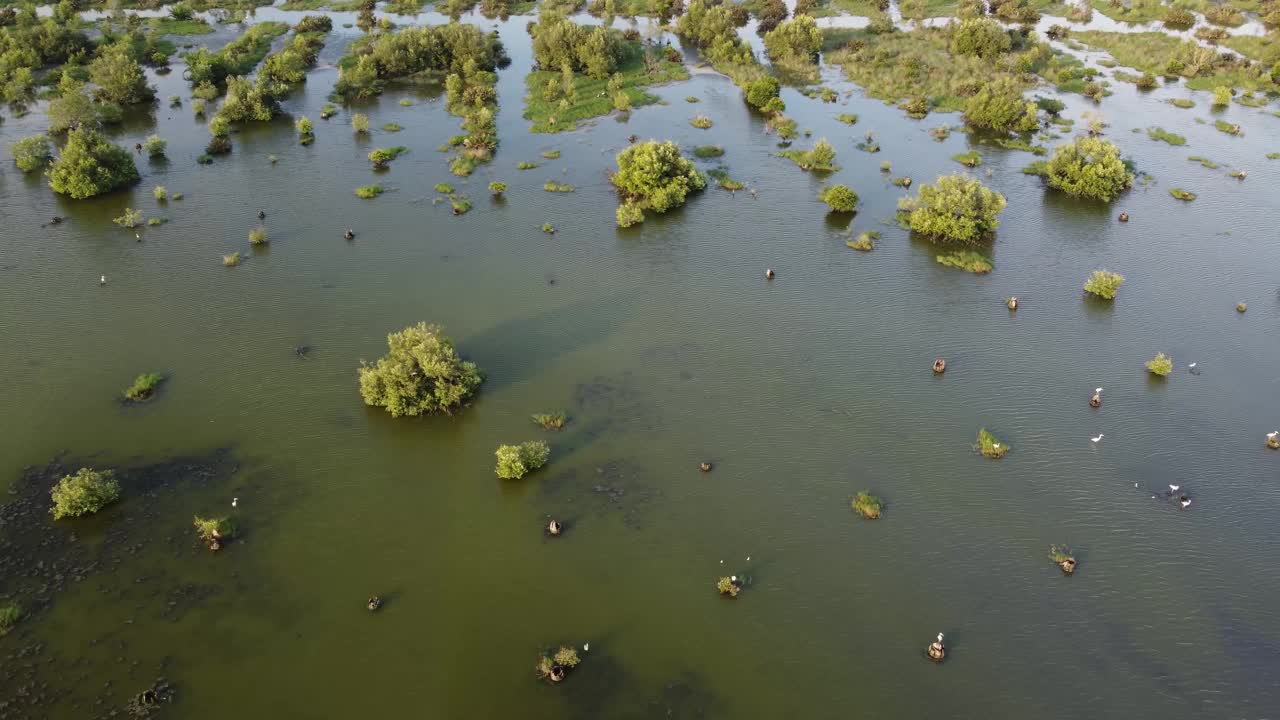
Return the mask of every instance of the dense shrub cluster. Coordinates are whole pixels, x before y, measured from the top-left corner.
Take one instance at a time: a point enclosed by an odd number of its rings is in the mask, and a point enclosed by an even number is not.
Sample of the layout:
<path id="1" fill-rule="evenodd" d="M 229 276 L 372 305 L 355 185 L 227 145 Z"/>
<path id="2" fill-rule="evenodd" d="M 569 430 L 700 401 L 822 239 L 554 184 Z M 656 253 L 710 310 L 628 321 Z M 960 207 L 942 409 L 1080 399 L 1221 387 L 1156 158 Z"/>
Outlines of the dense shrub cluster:
<path id="1" fill-rule="evenodd" d="M 1019 86 L 1011 77 L 1003 76 L 982 85 L 978 92 L 972 96 L 967 104 L 964 116 L 967 123 L 973 127 L 984 128 L 1000 131 L 1033 132 L 1039 128 L 1036 103 L 1023 97 Z"/>
<path id="2" fill-rule="evenodd" d="M 359 370 L 360 391 L 366 404 L 384 408 L 394 417 L 420 415 L 441 412 L 448 413 L 461 405 L 477 391 L 482 382 L 482 376 L 474 363 L 461 360 L 449 338 L 445 336 L 440 326 L 420 323 L 388 335 L 389 353 L 374 364 L 364 363 Z"/>
<path id="3" fill-rule="evenodd" d="M 66 144 L 48 172 L 50 187 L 56 192 L 77 199 L 88 198 L 140 180 L 132 155 L 126 150 L 109 142 L 95 131 L 79 128 L 69 131 Z"/>
<path id="4" fill-rule="evenodd" d="M 250 26 L 246 32 L 216 52 L 201 47 L 185 56 L 187 67 L 185 76 L 195 87 L 207 83 L 217 88 L 224 86 L 228 77 L 248 75 L 269 52 L 273 39 L 287 32 L 289 25 L 279 22 L 262 22 Z"/>
<path id="5" fill-rule="evenodd" d="M 454 23 L 440 26 L 407 27 L 394 32 L 368 35 L 353 43 L 349 55 L 340 62 L 341 72 L 333 94 L 343 101 L 374 96 L 381 93 L 386 81 L 425 72 L 466 77 L 485 72 L 490 74 L 507 58 L 496 33 L 485 34 L 473 25 Z"/>
<path id="6" fill-rule="evenodd" d="M 619 38 L 620 33 L 599 26 L 591 28 L 574 23 L 557 13 L 548 12 L 541 15 L 538 21 L 530 28 L 535 61 L 542 70 L 557 70 L 568 66 L 572 72 L 585 74 L 594 79 L 605 79 L 615 71 L 622 54 L 622 44 Z"/>
<path id="7" fill-rule="evenodd" d="M 953 54 L 976 56 L 982 58 L 992 58 L 1009 51 L 1013 44 L 1008 33 L 998 22 L 985 18 L 963 19 L 952 27 L 949 49 Z"/>
<path id="8" fill-rule="evenodd" d="M 811 64 L 815 62 L 817 54 L 822 45 L 822 36 L 814 19 L 808 15 L 797 15 L 794 19 L 780 24 L 764 36 L 764 45 L 771 60 L 776 63 L 787 64 Z"/>
<path id="9" fill-rule="evenodd" d="M 1073 142 L 1059 146 L 1044 167 L 1044 174 L 1049 186 L 1072 195 L 1108 201 L 1113 199 L 1132 185 L 1134 175 L 1121 158 L 1119 148 L 1109 141 L 1095 137 L 1077 137 Z"/>
<path id="10" fill-rule="evenodd" d="M 618 225 L 625 227 L 643 221 L 643 211 L 663 212 L 683 204 L 688 194 L 705 188 L 706 180 L 688 159 L 683 157 L 677 145 L 670 141 L 660 142 L 651 140 L 644 143 L 630 145 L 617 155 L 618 170 L 611 178 L 622 202 L 617 213 Z"/>
<path id="11" fill-rule="evenodd" d="M 1004 196 L 989 189 L 976 179 L 962 175 L 940 176 L 934 184 L 920 186 L 918 197 L 909 197 L 899 200 L 899 213 L 901 221 L 910 230 L 935 240 L 977 243 L 992 236 L 999 225 L 998 216 L 1007 205 Z"/>

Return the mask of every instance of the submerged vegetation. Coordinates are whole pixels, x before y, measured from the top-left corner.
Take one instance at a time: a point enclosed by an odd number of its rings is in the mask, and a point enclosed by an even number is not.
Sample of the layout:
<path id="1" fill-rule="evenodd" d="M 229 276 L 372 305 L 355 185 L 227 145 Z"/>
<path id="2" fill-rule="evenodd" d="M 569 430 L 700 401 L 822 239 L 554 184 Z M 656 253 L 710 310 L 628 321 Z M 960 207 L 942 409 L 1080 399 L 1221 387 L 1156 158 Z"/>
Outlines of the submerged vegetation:
<path id="1" fill-rule="evenodd" d="M 534 414 L 532 418 L 534 422 L 544 429 L 549 430 L 561 430 L 567 421 L 567 415 L 563 412 L 554 412 L 552 413 L 544 413 Z"/>
<path id="2" fill-rule="evenodd" d="M 1172 197 L 1179 200 L 1188 202 L 1193 201 L 1197 198 L 1196 194 L 1181 188 L 1172 188 L 1169 192 Z"/>
<path id="3" fill-rule="evenodd" d="M 546 443 L 542 441 L 529 441 L 516 445 L 500 445 L 495 453 L 497 460 L 495 472 L 500 479 L 521 479 L 528 473 L 543 467 L 549 458 L 550 450 Z"/>
<path id="4" fill-rule="evenodd" d="M 984 428 L 981 428 L 978 433 L 976 446 L 979 452 L 984 456 L 988 458 L 997 459 L 1001 458 L 1009 452 L 1010 448 L 1007 444 L 1001 443 L 997 438 Z"/>
<path id="5" fill-rule="evenodd" d="M 81 467 L 76 473 L 63 477 L 54 487 L 51 492 L 52 504 L 51 512 L 55 520 L 93 514 L 120 498 L 120 487 L 113 471 L 100 471 Z"/>
<path id="6" fill-rule="evenodd" d="M 833 212 L 849 213 L 855 210 L 859 199 L 857 193 L 847 186 L 842 184 L 823 188 L 819 193 L 818 198 L 827 204 Z"/>
<path id="7" fill-rule="evenodd" d="M 1169 132 L 1159 127 L 1152 127 L 1147 130 L 1147 134 L 1151 139 L 1163 142 L 1173 146 L 1181 146 L 1186 144 L 1186 140 L 1183 136 Z"/>
<path id="8" fill-rule="evenodd" d="M 1095 270 L 1085 282 L 1083 287 L 1086 292 L 1100 298 L 1107 300 L 1113 300 L 1117 295 L 1120 287 L 1125 279 L 1123 275 L 1105 270 Z"/>
<path id="9" fill-rule="evenodd" d="M 880 498 L 871 494 L 866 491 L 860 491 L 851 501 L 852 509 L 866 519 L 878 519 L 882 513 L 882 502 Z"/>
<path id="10" fill-rule="evenodd" d="M 935 256 L 935 261 L 942 265 L 960 269 L 977 274 L 984 274 L 993 271 L 993 265 L 990 259 L 980 253 L 970 250 L 948 252 L 950 253 Z"/>
<path id="11" fill-rule="evenodd" d="M 1095 137 L 1079 136 L 1070 143 L 1057 147 L 1051 159 L 1043 165 L 1043 174 L 1049 187 L 1065 192 L 1069 195 L 1105 201 L 1111 201 L 1131 187 L 1135 175 L 1120 157 L 1119 147 L 1104 139 Z"/>
<path id="12" fill-rule="evenodd" d="M 1161 352 L 1145 364 L 1146 369 L 1154 375 L 1161 377 L 1167 376 L 1172 370 L 1173 365 L 1171 360 L 1168 356 Z"/>
<path id="13" fill-rule="evenodd" d="M 155 390 L 165 378 L 161 373 L 145 373 L 137 377 L 131 386 L 124 391 L 124 396 L 127 400 L 135 402 L 143 402 L 149 400 L 154 396 Z"/>
<path id="14" fill-rule="evenodd" d="M 358 375 L 361 395 L 367 405 L 383 408 L 394 417 L 413 416 L 436 413 L 449 413 L 461 406 L 479 389 L 483 379 L 475 364 L 461 360 L 451 341 L 440 326 L 422 322 L 388 335 L 389 353 L 374 363 L 362 363 Z"/>
<path id="15" fill-rule="evenodd" d="M 802 170 L 822 172 L 834 172 L 840 168 L 834 164 L 835 158 L 835 149 L 825 138 L 821 138 L 815 143 L 814 147 L 808 150 L 785 150 L 779 153 L 780 156 L 790 159 L 798 165 Z"/>

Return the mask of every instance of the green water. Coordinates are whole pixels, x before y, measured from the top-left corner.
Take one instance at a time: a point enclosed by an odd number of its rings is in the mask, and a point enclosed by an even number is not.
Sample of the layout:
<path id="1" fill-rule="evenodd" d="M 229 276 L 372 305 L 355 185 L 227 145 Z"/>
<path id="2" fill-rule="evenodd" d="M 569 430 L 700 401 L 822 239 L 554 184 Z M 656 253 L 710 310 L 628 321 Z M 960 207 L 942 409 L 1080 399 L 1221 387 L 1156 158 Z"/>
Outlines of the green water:
<path id="1" fill-rule="evenodd" d="M 949 157 L 969 148 L 962 132 L 939 144 L 926 131 L 958 116 L 910 120 L 823 71 L 826 84 L 854 94 L 831 106 L 784 89 L 789 115 L 837 147 L 840 181 L 862 196 L 853 228 L 883 233 L 873 253 L 851 252 L 815 197 L 821 182 L 787 162 L 729 80 L 707 72 L 654 91 L 669 102 L 563 135 L 531 135 L 520 115 L 530 52 L 524 17 L 497 25 L 514 63 L 499 74 L 499 153 L 468 179 L 453 178 L 439 145 L 460 129 L 433 88 L 399 88 L 325 122 L 317 120 L 351 31 L 340 13 L 318 68 L 285 108 L 316 120 L 316 144 L 300 147 L 289 118 L 236 132 L 234 154 L 199 167 L 206 127 L 162 99 L 188 91 L 179 71 L 155 79 L 161 103 L 114 138 L 129 147 L 154 131 L 169 140 L 168 162 L 139 161 L 144 181 L 129 192 L 69 202 L 6 163 L 0 176 L 0 409 L 0 488 L 54 458 L 130 467 L 227 448 L 240 466 L 229 478 L 125 500 L 96 525 L 67 523 L 92 543 L 112 514 L 154 503 L 141 552 L 75 585 L 0 642 L 0 656 L 42 642 L 36 673 L 58 699 L 12 716 L 78 718 L 113 709 L 164 673 L 179 689 L 170 717 L 709 718 L 1263 717 L 1280 704 L 1275 515 L 1280 503 L 1280 454 L 1263 448 L 1263 435 L 1280 424 L 1280 254 L 1274 230 L 1277 118 L 1236 105 L 1220 115 L 1245 129 L 1232 138 L 1166 103 L 1178 87 L 1141 95 L 1121 82 L 1099 108 L 1111 137 L 1154 179 L 1108 208 L 1062 198 L 1019 171 L 1033 156 L 984 147 L 979 176 L 1009 198 L 986 277 L 937 265 L 933 248 L 889 224 L 900 190 L 878 168 L 883 159 L 919 183 L 962 168 Z M 421 320 L 441 323 L 488 378 L 474 405 L 452 417 L 396 421 L 360 402 L 355 367 L 384 353 L 386 333 Z M 607 172 L 628 134 L 727 147 L 722 162 L 759 195 L 711 190 L 629 231 L 615 228 Z M 518 483 L 493 477 L 494 447 L 537 437 L 551 442 L 552 463 Z M 229 511 L 234 496 L 246 538 L 212 557 L 188 529 L 190 515 Z M 538 682 L 533 669 L 540 649 L 561 642 L 592 647 L 581 667 L 560 687 Z M 370 202 L 351 191 L 375 180 L 364 155 L 388 144 L 411 148 L 376 179 L 392 191 Z M 117 397 L 137 373 L 156 370 L 170 378 L 147 407 L 123 408 Z M 1082 299 L 1081 282 L 1102 266 L 1128 277 L 1114 305 Z M 883 520 L 856 520 L 847 499 L 862 488 L 886 498 Z M 983 425 L 1014 448 L 1001 462 L 983 460 L 970 446 Z M 460 218 L 432 200 L 441 180 L 471 196 L 476 208 Z M 357 140 L 347 124 L 353 110 L 406 129 Z M 169 221 L 135 235 L 110 223 L 127 206 Z M 43 128 L 41 107 L 0 127 L 2 145 Z M 1070 543 L 1081 569 L 1066 579 L 1046 558 L 1049 543 Z M 528 415 L 562 408 L 572 417 L 564 431 L 544 435 Z M 732 572 L 752 578 L 736 602 L 718 598 L 713 581 Z M 1149 380 L 1142 363 L 1164 350 L 1177 366 L 1167 381 Z M 1189 139 L 1176 149 L 1130 131 L 1158 124 Z M 923 647 L 942 630 L 952 653 L 941 667 L 924 660 Z M 1151 495 L 1178 483 L 1195 501 L 1187 512 Z M 260 207 L 272 242 L 261 252 L 247 246 Z M 549 515 L 570 527 L 553 542 L 540 532 Z M 509 184 L 506 201 L 491 201 L 484 186 L 497 178 Z M 883 151 L 867 155 L 853 146 L 873 129 Z M 549 178 L 576 186 L 574 194 L 544 193 Z M 1167 195 L 1177 185 L 1200 195 L 1189 205 Z M 1216 172 L 1185 160 L 1191 153 L 1222 163 Z M 687 124 L 696 112 L 716 121 L 707 132 Z M 376 615 L 362 605 L 375 592 L 388 600 Z M 186 199 L 155 203 L 155 184 Z M 233 269 L 219 259 L 237 249 L 248 259 Z M 1065 96 L 1073 119 L 1093 105 Z M 1095 386 L 1105 387 L 1102 409 L 1086 405 Z M 928 369 L 937 355 L 949 360 L 942 378 Z M 833 119 L 840 112 L 861 115 L 852 129 Z M 0 577 L 0 594 L 24 586 Z"/>

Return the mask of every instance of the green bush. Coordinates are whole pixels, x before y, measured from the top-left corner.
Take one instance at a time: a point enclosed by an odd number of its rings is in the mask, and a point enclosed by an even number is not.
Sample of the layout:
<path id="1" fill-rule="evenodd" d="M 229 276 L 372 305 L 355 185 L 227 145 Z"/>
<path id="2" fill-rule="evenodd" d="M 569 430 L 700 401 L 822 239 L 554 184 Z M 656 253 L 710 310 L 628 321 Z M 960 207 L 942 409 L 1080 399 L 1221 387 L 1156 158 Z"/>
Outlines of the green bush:
<path id="1" fill-rule="evenodd" d="M 268 235 L 266 229 L 260 226 L 250 230 L 248 236 L 249 242 L 254 245 L 262 245 L 268 243 Z"/>
<path id="2" fill-rule="evenodd" d="M 136 227 L 142 223 L 144 218 L 143 211 L 136 209 L 126 208 L 122 216 L 113 219 L 114 223 L 123 227 L 131 229 Z"/>
<path id="3" fill-rule="evenodd" d="M 877 519 L 881 516 L 882 510 L 882 502 L 880 498 L 871 494 L 866 491 L 859 491 L 851 502 L 852 509 L 867 519 Z"/>
<path id="4" fill-rule="evenodd" d="M 1024 98 L 1019 85 L 1011 76 L 1001 76 L 994 80 L 983 84 L 976 94 L 971 97 L 966 105 L 964 117 L 967 123 L 973 127 L 990 129 L 998 131 L 1031 132 L 1038 129 L 1037 107 L 1035 103 Z"/>
<path id="5" fill-rule="evenodd" d="M 216 541 L 223 541 L 232 539 L 237 536 L 240 528 L 236 519 L 225 516 L 216 518 L 204 518 L 194 515 L 193 524 L 199 537 L 206 543 L 212 543 Z"/>
<path id="6" fill-rule="evenodd" d="M 144 149 L 148 156 L 153 158 L 164 156 L 167 146 L 166 141 L 158 135 L 152 134 L 147 137 L 143 143 Z"/>
<path id="7" fill-rule="evenodd" d="M 842 184 L 823 188 L 819 193 L 818 198 L 827 204 L 833 212 L 854 212 L 859 199 L 855 191 Z"/>
<path id="8" fill-rule="evenodd" d="M 146 373 L 138 376 L 130 387 L 124 391 L 124 397 L 129 400 L 135 402 L 143 402 L 151 399 L 154 395 L 155 390 L 164 379 L 163 375 L 159 373 Z"/>
<path id="9" fill-rule="evenodd" d="M 978 433 L 977 442 L 977 448 L 982 455 L 989 458 L 998 459 L 1003 457 L 1011 449 L 1008 445 L 1002 443 L 994 436 L 983 427 Z"/>
<path id="10" fill-rule="evenodd" d="M 652 141 L 631 145 L 619 152 L 616 158 L 618 169 L 610 179 L 617 190 L 623 205 L 618 210 L 618 224 L 624 227 L 643 220 L 643 211 L 662 213 L 683 204 L 689 193 L 705 189 L 706 180 L 690 161 L 682 156 L 677 145 L 671 141 L 659 142 Z"/>
<path id="11" fill-rule="evenodd" d="M 745 87 L 745 94 L 746 102 L 753 107 L 763 110 L 772 99 L 778 98 L 781 86 L 779 81 L 773 76 L 766 75 L 750 82 Z"/>
<path id="12" fill-rule="evenodd" d="M 1125 279 L 1123 275 L 1105 270 L 1095 270 L 1082 286 L 1086 292 L 1106 300 L 1113 300 L 1117 295 L 1120 287 Z"/>
<path id="13" fill-rule="evenodd" d="M 156 91 L 147 84 L 144 70 L 134 57 L 131 45 L 125 42 L 117 42 L 100 49 L 98 56 L 89 65 L 89 77 L 96 86 L 95 97 L 121 105 L 130 105 L 153 100 Z"/>
<path id="14" fill-rule="evenodd" d="M 1226 107 L 1230 105 L 1233 96 L 1231 88 L 1223 86 L 1214 87 L 1212 106 L 1219 108 Z"/>
<path id="15" fill-rule="evenodd" d="M 938 178 L 934 184 L 920 186 L 918 197 L 907 197 L 899 200 L 899 217 L 906 228 L 935 240 L 976 243 L 992 236 L 999 225 L 998 217 L 1007 204 L 1004 196 L 989 189 L 976 179 L 957 174 Z"/>
<path id="16" fill-rule="evenodd" d="M 371 199 L 376 197 L 381 194 L 384 190 L 380 184 L 373 184 L 356 188 L 355 193 L 358 197 L 365 199 Z"/>
<path id="17" fill-rule="evenodd" d="M 354 113 L 351 118 L 351 125 L 355 133 L 369 133 L 370 124 L 368 116 L 361 113 Z"/>
<path id="18" fill-rule="evenodd" d="M 67 517 L 77 517 L 98 512 L 107 505 L 117 500 L 120 495 L 120 488 L 113 471 L 99 471 L 88 468 L 81 468 L 74 474 L 63 477 L 51 491 L 53 505 L 51 512 L 55 520 Z"/>
<path id="19" fill-rule="evenodd" d="M 242 257 L 242 255 L 237 251 L 229 255 L 225 255 L 221 258 L 225 267 L 234 267 L 240 264 Z"/>
<path id="20" fill-rule="evenodd" d="M 1173 367 L 1172 360 L 1167 356 L 1161 352 L 1145 364 L 1146 369 L 1153 374 L 1161 377 L 1165 377 L 1171 372 Z"/>
<path id="21" fill-rule="evenodd" d="M 467 401 L 479 388 L 484 379 L 475 364 L 460 359 L 451 340 L 444 335 L 441 327 L 423 322 L 388 335 L 389 353 L 374 364 L 363 363 L 359 371 L 360 390 L 366 405 L 385 408 L 393 417 L 414 416 L 438 412 L 449 413 Z"/>
<path id="22" fill-rule="evenodd" d="M 1118 147 L 1103 138 L 1080 136 L 1070 143 L 1057 147 L 1052 158 L 1045 164 L 1045 176 L 1049 186 L 1073 196 L 1092 198 L 1109 202 L 1131 186 L 1135 176 L 1121 159 Z"/>
<path id="23" fill-rule="evenodd" d="M 46 134 L 40 134 L 27 137 L 13 143 L 10 148 L 11 153 L 18 168 L 25 173 L 31 172 L 44 167 L 52 159 L 52 147 Z"/>
<path id="24" fill-rule="evenodd" d="M 957 55 L 969 55 L 987 59 L 991 59 L 1009 51 L 1012 45 L 1011 37 L 1000 24 L 987 18 L 964 19 L 951 29 L 950 51 Z"/>
<path id="25" fill-rule="evenodd" d="M 791 150 L 783 151 L 780 155 L 792 160 L 803 170 L 809 171 L 832 172 L 839 169 L 834 163 L 835 157 L 834 147 L 824 137 L 817 141 L 811 150 Z"/>
<path id="26" fill-rule="evenodd" d="M 404 146 L 395 146 L 388 148 L 381 148 L 371 151 L 368 155 L 369 160 L 375 168 L 383 168 L 400 155 L 407 152 L 408 148 Z M 453 192 L 451 189 L 443 192 Z"/>
<path id="27" fill-rule="evenodd" d="M 726 596 L 735 597 L 740 593 L 741 587 L 737 581 L 732 577 L 728 576 L 723 576 L 718 578 L 716 586 L 719 593 Z"/>
<path id="28" fill-rule="evenodd" d="M 1193 201 L 1197 198 L 1196 194 L 1181 188 L 1174 188 L 1169 191 L 1172 197 L 1176 199 L 1188 202 Z"/>
<path id="29" fill-rule="evenodd" d="M 506 479 L 521 479 L 528 473 L 541 468 L 547 461 L 551 451 L 544 441 L 529 441 L 516 445 L 501 445 L 495 452 L 497 460 L 496 473 L 499 478 Z"/>
<path id="30" fill-rule="evenodd" d="M 314 127 L 312 122 L 308 117 L 304 116 L 296 120 L 295 127 L 299 134 L 300 142 L 305 145 L 308 144 L 314 140 Z"/>
<path id="31" fill-rule="evenodd" d="M 140 179 L 134 160 L 128 151 L 107 141 L 95 131 L 77 128 L 70 131 L 61 153 L 48 172 L 50 186 L 56 193 L 63 194 L 75 199 L 83 199 L 114 190 L 122 186 L 136 182 Z"/>
<path id="32" fill-rule="evenodd" d="M 507 191 L 508 187 L 506 183 L 501 181 L 491 181 L 488 186 L 489 191 L 495 196 L 501 196 Z"/>
<path id="33" fill-rule="evenodd" d="M 165 201 L 168 196 L 167 189 L 163 186 L 156 186 L 153 190 L 153 197 L 158 201 Z"/>
<path id="34" fill-rule="evenodd" d="M 15 603 L 11 603 L 0 607 L 0 637 L 6 635 L 21 619 L 23 615 L 21 607 Z"/>
<path id="35" fill-rule="evenodd" d="M 990 259 L 980 253 L 970 250 L 963 250 L 935 256 L 935 261 L 944 266 L 956 268 L 977 274 L 984 274 L 992 271 L 993 265 Z"/>
<path id="36" fill-rule="evenodd" d="M 822 46 L 822 35 L 814 19 L 807 15 L 797 15 L 794 19 L 782 23 L 764 35 L 764 44 L 769 58 L 776 64 L 793 64 L 808 65 L 813 64 L 818 52 Z"/>

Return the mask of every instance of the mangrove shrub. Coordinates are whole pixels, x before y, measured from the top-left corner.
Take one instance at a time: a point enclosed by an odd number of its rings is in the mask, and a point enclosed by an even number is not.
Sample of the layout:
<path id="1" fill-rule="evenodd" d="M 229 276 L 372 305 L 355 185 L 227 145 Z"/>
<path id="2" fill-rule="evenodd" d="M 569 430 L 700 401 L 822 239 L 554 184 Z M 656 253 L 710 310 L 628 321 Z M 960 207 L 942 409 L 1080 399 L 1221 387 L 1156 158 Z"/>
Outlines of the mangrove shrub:
<path id="1" fill-rule="evenodd" d="M 902 198 L 899 202 L 899 215 L 904 225 L 912 231 L 936 240 L 976 243 L 991 236 L 999 226 L 998 217 L 1007 204 L 1004 196 L 988 188 L 975 178 L 957 174 L 938 178 L 935 183 L 921 186 L 917 197 Z"/>
<path id="2" fill-rule="evenodd" d="M 764 44 L 769 57 L 776 63 L 812 64 L 822 45 L 822 36 L 814 19 L 808 15 L 798 14 L 794 19 L 780 24 L 764 36 Z"/>
<path id="3" fill-rule="evenodd" d="M 120 487 L 112 471 L 99 471 L 88 468 L 82 468 L 72 475 L 64 476 L 54 487 L 51 492 L 53 504 L 51 511 L 55 520 L 67 517 L 76 517 L 95 513 L 120 497 Z"/>
<path id="4" fill-rule="evenodd" d="M 826 203 L 833 212 L 852 212 L 856 207 L 859 198 L 855 191 L 843 184 L 839 184 L 822 189 L 819 194 L 819 199 Z"/>
<path id="5" fill-rule="evenodd" d="M 52 157 L 52 148 L 47 136 L 43 133 L 24 138 L 15 142 L 10 148 L 15 163 L 19 169 L 25 173 L 34 171 L 45 166 Z"/>
<path id="6" fill-rule="evenodd" d="M 1010 50 L 1012 42 L 1008 32 L 998 23 L 987 18 L 962 19 L 959 24 L 952 27 L 951 31 L 950 50 L 953 54 L 975 56 L 986 59 L 994 58 Z"/>
<path id="7" fill-rule="evenodd" d="M 363 363 L 359 371 L 360 390 L 366 405 L 385 408 L 393 417 L 412 416 L 441 412 L 448 413 L 462 404 L 477 391 L 483 379 L 475 364 L 460 359 L 451 340 L 444 335 L 441 327 L 423 322 L 388 335 L 389 353 L 374 364 Z"/>
<path id="8" fill-rule="evenodd" d="M 706 180 L 688 159 L 683 157 L 677 145 L 670 141 L 660 142 L 651 140 L 646 142 L 628 146 L 616 156 L 618 170 L 610 178 L 623 203 L 616 214 L 619 225 L 625 227 L 643 220 L 643 213 L 635 213 L 636 209 L 661 213 L 684 204 L 688 193 L 705 189 Z"/>
<path id="9" fill-rule="evenodd" d="M 1120 158 L 1120 152 L 1117 146 L 1102 138 L 1080 136 L 1071 143 L 1057 147 L 1052 158 L 1045 164 L 1045 176 L 1049 186 L 1070 195 L 1110 201 L 1132 185 L 1134 175 Z"/>
<path id="10" fill-rule="evenodd" d="M 544 441 L 529 441 L 516 445 L 500 445 L 495 454 L 497 459 L 496 473 L 499 478 L 506 479 L 520 479 L 528 473 L 541 468 L 547 461 L 551 451 Z"/>
<path id="11" fill-rule="evenodd" d="M 1082 286 L 1086 292 L 1106 300 L 1112 300 L 1116 297 L 1119 288 L 1125 279 L 1123 275 L 1105 270 L 1095 270 Z"/>
<path id="12" fill-rule="evenodd" d="M 1038 129 L 1037 108 L 1035 103 L 1024 98 L 1018 85 L 1011 77 L 1002 76 L 990 82 L 983 84 L 967 103 L 964 115 L 966 122 L 973 127 L 990 129 L 1005 132 L 1031 132 Z"/>
<path id="13" fill-rule="evenodd" d="M 50 187 L 56 192 L 77 199 L 88 198 L 138 181 L 140 177 L 132 157 L 128 151 L 107 141 L 95 131 L 77 128 L 69 132 L 67 141 L 61 153 L 48 172 Z"/>

